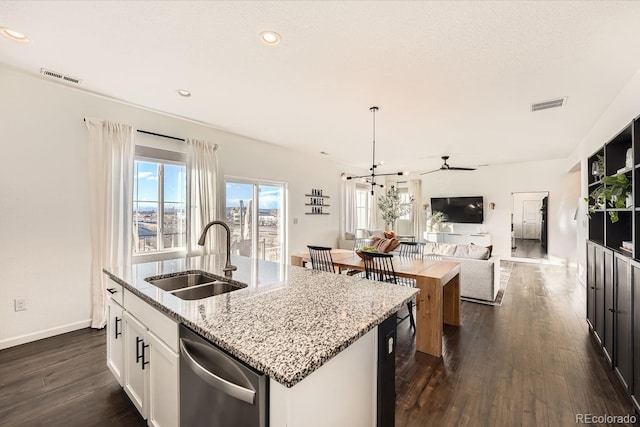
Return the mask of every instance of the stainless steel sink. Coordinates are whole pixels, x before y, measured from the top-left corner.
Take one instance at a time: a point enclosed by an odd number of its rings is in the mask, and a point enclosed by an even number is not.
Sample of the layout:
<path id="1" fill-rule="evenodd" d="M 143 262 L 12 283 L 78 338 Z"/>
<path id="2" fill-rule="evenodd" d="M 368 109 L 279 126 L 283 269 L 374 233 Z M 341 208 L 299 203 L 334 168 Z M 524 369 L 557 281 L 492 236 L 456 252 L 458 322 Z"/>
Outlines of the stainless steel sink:
<path id="1" fill-rule="evenodd" d="M 230 292 L 234 290 L 240 289 L 243 287 L 221 281 L 217 281 L 212 283 L 206 284 L 200 286 L 182 289 L 172 292 L 176 297 L 186 300 L 193 300 L 205 298 Z"/>
<path id="2" fill-rule="evenodd" d="M 169 277 L 157 276 L 147 278 L 144 280 L 166 291 L 181 299 L 188 300 L 194 300 L 201 299 L 230 292 L 248 286 L 237 282 L 231 282 L 225 279 L 211 275 L 202 271 L 192 271 L 177 274 Z"/>
<path id="3" fill-rule="evenodd" d="M 182 289 L 188 287 L 196 286 L 215 281 L 215 277 L 206 275 L 202 273 L 186 273 L 180 275 L 169 277 L 155 279 L 153 278 L 144 279 L 165 291 L 172 291 Z"/>

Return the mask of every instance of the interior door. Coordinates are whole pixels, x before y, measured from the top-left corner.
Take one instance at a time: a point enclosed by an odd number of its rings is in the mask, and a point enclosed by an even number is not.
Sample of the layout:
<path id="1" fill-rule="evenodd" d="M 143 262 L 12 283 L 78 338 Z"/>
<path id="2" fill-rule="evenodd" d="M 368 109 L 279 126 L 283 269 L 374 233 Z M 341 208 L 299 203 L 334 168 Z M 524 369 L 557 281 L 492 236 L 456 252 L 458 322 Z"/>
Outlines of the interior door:
<path id="1" fill-rule="evenodd" d="M 523 239 L 534 239 L 539 240 L 540 238 L 541 225 L 540 218 L 541 201 L 537 200 L 523 200 Z"/>

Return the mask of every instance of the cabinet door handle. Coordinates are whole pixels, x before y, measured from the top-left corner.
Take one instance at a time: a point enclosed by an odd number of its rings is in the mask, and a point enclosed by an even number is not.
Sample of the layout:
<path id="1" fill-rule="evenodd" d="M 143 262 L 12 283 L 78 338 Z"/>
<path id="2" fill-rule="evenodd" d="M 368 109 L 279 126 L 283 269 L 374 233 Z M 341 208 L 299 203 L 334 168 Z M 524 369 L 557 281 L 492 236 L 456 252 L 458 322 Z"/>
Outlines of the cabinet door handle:
<path id="1" fill-rule="evenodd" d="M 592 289 L 596 289 L 597 288 L 593 286 L 589 287 Z"/>
<path id="2" fill-rule="evenodd" d="M 612 312 L 610 313 L 615 313 L 615 310 L 611 308 L 608 309 L 608 311 Z"/>
<path id="3" fill-rule="evenodd" d="M 146 349 L 148 349 L 150 345 L 144 344 L 144 340 L 142 343 L 142 361 L 141 366 L 142 364 L 142 370 L 146 369 L 144 368 L 146 367 L 144 366 L 149 364 L 149 360 L 146 360 Z"/>
<path id="4" fill-rule="evenodd" d="M 118 292 L 115 288 L 108 288 L 106 289 L 110 294 L 114 294 Z"/>
<path id="5" fill-rule="evenodd" d="M 144 345 L 143 339 L 139 338 L 141 337 L 136 337 L 136 363 L 140 363 L 138 362 L 142 359 L 143 355 L 140 348 L 140 343 L 143 343 Z"/>
<path id="6" fill-rule="evenodd" d="M 122 335 L 122 332 L 118 330 L 120 329 L 118 327 L 122 319 L 121 319 L 116 316 L 115 319 L 115 328 L 114 326 L 115 332 L 115 339 L 118 339 L 119 336 Z"/>

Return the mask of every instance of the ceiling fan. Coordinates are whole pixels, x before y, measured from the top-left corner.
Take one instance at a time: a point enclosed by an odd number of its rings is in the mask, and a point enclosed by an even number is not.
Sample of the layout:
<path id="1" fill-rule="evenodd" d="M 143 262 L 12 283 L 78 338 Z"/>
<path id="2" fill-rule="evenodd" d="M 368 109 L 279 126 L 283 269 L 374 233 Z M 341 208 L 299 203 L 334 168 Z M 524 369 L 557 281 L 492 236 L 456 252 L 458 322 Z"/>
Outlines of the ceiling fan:
<path id="1" fill-rule="evenodd" d="M 474 170 L 477 168 L 462 167 L 458 167 L 450 166 L 447 162 L 450 156 L 446 155 L 441 157 L 443 161 L 443 165 L 438 169 L 422 173 L 419 175 L 423 175 L 443 170 L 458 170 L 469 171 Z"/>

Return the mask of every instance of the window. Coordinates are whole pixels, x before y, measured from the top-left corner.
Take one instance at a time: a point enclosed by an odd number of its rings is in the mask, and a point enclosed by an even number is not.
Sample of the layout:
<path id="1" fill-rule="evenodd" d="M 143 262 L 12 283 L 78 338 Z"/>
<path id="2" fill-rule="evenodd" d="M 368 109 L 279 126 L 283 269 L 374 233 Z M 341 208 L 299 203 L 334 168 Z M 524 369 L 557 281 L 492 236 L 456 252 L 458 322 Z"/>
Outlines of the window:
<path id="1" fill-rule="evenodd" d="M 409 203 L 411 199 L 411 197 L 409 193 L 408 188 L 398 188 L 398 194 L 400 198 L 400 202 L 404 204 Z M 407 213 L 399 217 L 399 220 L 411 220 L 411 211 L 408 211 Z"/>
<path id="2" fill-rule="evenodd" d="M 370 214 L 370 196 L 368 188 L 366 186 L 364 187 L 356 186 L 356 229 L 368 229 L 368 226 Z"/>
<path id="3" fill-rule="evenodd" d="M 134 232 L 133 247 L 133 254 L 142 254 L 157 253 L 180 250 L 186 250 L 187 240 L 186 189 L 186 166 L 184 162 L 136 156 L 134 167 L 133 212 L 133 228 Z M 158 152 L 163 150 L 154 150 Z"/>

